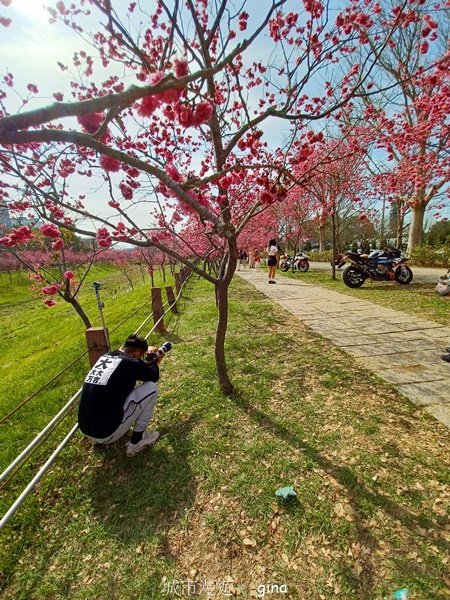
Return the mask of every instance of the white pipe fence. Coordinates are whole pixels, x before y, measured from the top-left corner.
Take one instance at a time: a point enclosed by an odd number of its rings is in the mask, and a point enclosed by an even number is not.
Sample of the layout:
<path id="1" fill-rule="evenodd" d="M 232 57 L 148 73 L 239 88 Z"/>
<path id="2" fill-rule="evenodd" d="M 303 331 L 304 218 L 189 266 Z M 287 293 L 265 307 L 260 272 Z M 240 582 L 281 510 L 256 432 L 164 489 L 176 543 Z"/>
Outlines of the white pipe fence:
<path id="1" fill-rule="evenodd" d="M 62 409 L 7 468 L 3 472 L 0 476 L 0 484 L 6 480 L 10 474 L 19 469 L 20 467 L 31 454 L 62 421 L 68 414 L 76 402 L 81 393 L 82 389 L 80 388 Z M 78 423 L 74 426 L 29 483 L 24 489 L 0 520 L 0 530 L 3 528 L 23 503 L 39 481 L 51 467 L 61 452 L 75 434 L 78 428 Z M 155 323 L 150 331 L 145 337 L 146 340 L 154 331 L 163 318 L 176 303 L 181 295 L 184 286 L 190 275 L 183 281 L 175 300 Z M 139 327 L 135 332 L 136 335 L 141 331 L 144 326 L 152 317 L 151 314 Z"/>

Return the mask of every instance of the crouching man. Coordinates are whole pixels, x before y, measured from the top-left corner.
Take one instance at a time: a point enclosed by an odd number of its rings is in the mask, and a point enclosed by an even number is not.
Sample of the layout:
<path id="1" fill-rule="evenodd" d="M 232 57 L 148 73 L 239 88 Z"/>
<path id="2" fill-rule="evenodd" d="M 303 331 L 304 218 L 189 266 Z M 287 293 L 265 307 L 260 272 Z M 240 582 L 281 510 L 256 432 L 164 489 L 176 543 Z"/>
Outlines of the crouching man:
<path id="1" fill-rule="evenodd" d="M 149 348 L 146 339 L 132 334 L 126 340 L 122 350 L 111 351 L 101 356 L 88 374 L 83 385 L 78 414 L 79 428 L 85 436 L 99 444 L 110 444 L 120 439 L 133 425 L 133 432 L 130 440 L 126 445 L 126 456 L 131 457 L 157 441 L 160 435 L 157 431 L 150 432 L 146 430 L 156 404 L 158 391 L 156 383 L 159 378 L 159 363 L 163 355 L 156 354 L 156 349 Z M 148 362 L 142 361 L 145 355 Z M 144 382 L 136 386 L 137 381 Z"/>

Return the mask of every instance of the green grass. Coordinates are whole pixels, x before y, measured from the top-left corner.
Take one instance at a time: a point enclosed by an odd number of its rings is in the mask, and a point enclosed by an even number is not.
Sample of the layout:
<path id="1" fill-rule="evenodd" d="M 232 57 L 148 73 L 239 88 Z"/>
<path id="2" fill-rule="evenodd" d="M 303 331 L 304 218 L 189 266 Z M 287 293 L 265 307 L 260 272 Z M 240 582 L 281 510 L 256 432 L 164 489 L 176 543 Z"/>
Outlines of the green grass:
<path id="1" fill-rule="evenodd" d="M 448 597 L 448 556 L 449 440 L 449 430 L 353 363 L 347 356 L 307 329 L 240 279 L 233 281 L 227 347 L 235 394 L 228 399 L 218 392 L 213 355 L 215 316 L 213 288 L 204 281 L 192 283 L 181 316 L 171 322 L 169 337 L 175 346 L 162 364 L 160 397 L 153 426 L 160 430 L 163 438 L 155 447 L 129 460 L 124 456 L 124 440 L 103 451 L 97 451 L 79 434 L 6 528 L 2 548 L 5 599 L 162 599 L 178 597 L 165 591 L 164 581 L 210 580 L 219 599 L 227 577 L 233 577 L 241 598 L 257 597 L 249 591 L 259 585 L 285 584 L 289 592 L 264 596 L 297 600 L 339 599 L 386 600 L 400 587 L 408 587 L 414 600 L 443 600 Z M 275 490 L 283 485 L 294 485 L 298 501 L 285 506 L 276 501 Z"/>
<path id="2" fill-rule="evenodd" d="M 311 270 L 306 273 L 278 272 L 276 277 L 287 276 L 303 282 L 322 286 L 347 295 L 409 313 L 423 318 L 432 320 L 446 325 L 450 325 L 450 296 L 442 297 L 435 293 L 434 289 L 435 285 L 427 283 L 412 283 L 408 285 L 400 285 L 393 282 L 366 282 L 361 288 L 351 289 L 344 284 L 341 279 L 341 272 L 336 272 L 337 280 L 332 280 L 331 273 Z"/>
<path id="3" fill-rule="evenodd" d="M 3 303 L 0 307 L 0 353 L 2 357 L 0 368 L 1 393 L 0 398 L 0 420 L 79 356 L 87 350 L 84 325 L 71 306 L 61 301 L 51 309 L 42 305 L 42 300 L 30 291 L 29 283 L 25 276 L 14 279 L 11 287 L 8 275 L 1 275 L 0 280 Z M 116 329 L 117 325 L 151 298 L 149 279 L 144 282 L 137 270 L 134 274 L 134 290 L 130 289 L 129 284 L 117 268 L 109 265 L 95 265 L 80 295 L 80 302 L 90 317 L 93 325 L 101 325 L 95 294 L 90 284 L 95 280 L 102 282 L 101 297 L 105 305 L 104 312 L 106 324 L 110 331 L 111 345 L 119 347 L 127 335 L 135 330 L 150 312 L 151 304 L 146 305 L 127 321 Z M 88 359 L 86 355 L 53 383 L 33 398 L 2 426 L 2 440 L 0 448 L 0 468 L 5 468 L 13 459 L 66 403 L 79 387 L 88 366 Z M 162 282 L 159 275 L 155 280 L 156 286 Z"/>

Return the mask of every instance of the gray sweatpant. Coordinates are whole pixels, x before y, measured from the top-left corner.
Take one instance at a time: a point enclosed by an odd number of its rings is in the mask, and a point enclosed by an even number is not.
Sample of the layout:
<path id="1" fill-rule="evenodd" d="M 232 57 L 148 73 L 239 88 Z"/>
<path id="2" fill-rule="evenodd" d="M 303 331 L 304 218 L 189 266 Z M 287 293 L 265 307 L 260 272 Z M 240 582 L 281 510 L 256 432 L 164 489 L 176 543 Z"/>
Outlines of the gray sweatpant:
<path id="1" fill-rule="evenodd" d="M 150 420 L 157 400 L 158 390 L 157 385 L 153 382 L 144 382 L 134 388 L 125 400 L 123 420 L 116 430 L 109 437 L 100 439 L 89 436 L 85 436 L 97 443 L 104 444 L 110 444 L 121 438 L 134 423 L 134 431 L 137 432 L 145 431 Z"/>

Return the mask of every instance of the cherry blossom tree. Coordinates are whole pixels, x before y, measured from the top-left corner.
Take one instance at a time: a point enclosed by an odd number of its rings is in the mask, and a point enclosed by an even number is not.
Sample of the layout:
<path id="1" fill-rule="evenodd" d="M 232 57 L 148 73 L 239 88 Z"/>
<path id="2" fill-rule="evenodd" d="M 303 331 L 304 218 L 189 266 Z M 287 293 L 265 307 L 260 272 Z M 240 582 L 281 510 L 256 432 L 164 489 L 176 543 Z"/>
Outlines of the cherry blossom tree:
<path id="1" fill-rule="evenodd" d="M 299 180 L 303 180 L 303 184 L 293 186 L 288 193 L 288 201 L 296 203 L 303 207 L 308 207 L 310 214 L 315 214 L 319 225 L 320 251 L 325 250 L 325 230 L 328 220 L 332 225 L 332 246 L 335 254 L 339 252 L 339 235 L 341 227 L 346 220 L 355 215 L 361 221 L 367 220 L 367 210 L 365 206 L 363 192 L 365 186 L 364 169 L 364 149 L 359 142 L 357 135 L 348 138 L 330 139 L 314 152 L 304 161 L 299 160 L 294 166 L 294 172 Z M 334 261 L 332 261 L 334 278 Z"/>
<path id="2" fill-rule="evenodd" d="M 90 270 L 96 255 L 95 251 L 91 253 L 76 254 L 65 248 L 64 240 L 59 229 L 53 224 L 48 223 L 41 226 L 40 230 L 43 237 L 52 240 L 51 245 L 47 246 L 43 238 L 39 238 L 28 227 L 24 226 L 14 229 L 0 240 L 4 248 L 0 248 L 0 255 L 7 256 L 14 259 L 25 268 L 34 287 L 44 298 L 44 304 L 48 307 L 55 306 L 57 296 L 71 305 L 82 320 L 86 329 L 92 326 L 89 318 L 79 301 L 78 295 L 84 281 Z M 77 280 L 76 273 L 82 271 L 81 277 Z M 33 239 L 33 247 L 29 250 L 28 245 Z"/>
<path id="3" fill-rule="evenodd" d="M 19 271 L 21 266 L 20 261 L 9 252 L 0 252 L 0 272 L 8 273 L 9 277 L 10 283 L 12 283 L 12 277 L 13 273 Z"/>
<path id="4" fill-rule="evenodd" d="M 277 206 L 277 216 L 280 242 L 285 251 L 292 251 L 293 253 L 302 248 L 306 241 L 315 235 L 316 225 L 314 221 L 314 211 L 311 203 L 312 197 L 302 188 L 297 188 L 297 194 L 293 190 L 289 193 L 285 203 L 281 205 Z"/>
<path id="5" fill-rule="evenodd" d="M 243 249 L 252 250 L 257 250 L 260 254 L 265 252 L 269 239 L 276 238 L 283 246 L 282 233 L 280 226 L 281 218 L 281 214 L 286 210 L 285 201 L 281 202 L 277 202 L 263 210 L 259 214 L 254 216 L 245 228 L 239 238 L 239 244 Z"/>
<path id="6" fill-rule="evenodd" d="M 380 91 L 375 87 L 369 91 L 363 89 L 398 28 L 409 28 L 403 15 L 413 13 L 419 20 L 421 0 L 396 2 L 382 26 L 372 20 L 376 4 L 373 0 L 351 0 L 335 13 L 323 0 L 303 0 L 301 12 L 289 12 L 287 0 L 261 0 L 256 11 L 253 3 L 242 1 L 238 7 L 230 1 L 159 1 L 152 15 L 140 10 L 140 4 L 132 1 L 125 12 L 115 0 L 75 0 L 69 5 L 60 0 L 50 12 L 55 24 L 64 23 L 83 39 L 83 49 L 75 51 L 69 99 L 64 91 L 54 90 L 55 103 L 32 110 L 12 105 L 12 90 L 30 102 L 40 89 L 37 82 L 28 83 L 26 93 L 16 87 L 13 73 L 6 73 L 0 93 L 0 159 L 4 174 L 0 190 L 6 202 L 30 202 L 36 215 L 53 227 L 62 227 L 96 239 L 102 249 L 119 240 L 141 248 L 154 247 L 194 270 L 215 286 L 218 309 L 215 356 L 221 390 L 229 394 L 233 389 L 226 365 L 224 345 L 228 318 L 228 289 L 236 267 L 239 236 L 263 207 L 285 200 L 289 185 L 302 183 L 292 172 L 292 158 L 306 160 L 323 142 L 323 135 L 308 135 L 310 123 L 325 119 L 363 93 L 370 96 Z M 335 66 L 362 46 L 368 49 L 365 60 L 349 67 L 338 81 Z M 286 140 L 278 148 L 269 137 L 270 122 L 284 124 Z M 210 274 L 197 259 L 219 253 L 221 262 L 217 275 Z M 97 182 L 95 200 L 77 190 L 78 181 Z M 26 239 L 31 233 L 24 229 L 12 234 L 11 243 Z M 136 206 L 146 207 L 145 219 L 133 217 Z M 108 204 L 109 215 L 95 208 L 100 203 Z M 58 62 L 63 75 L 69 75 L 69 66 Z M 15 27 L 5 16 L 0 24 Z"/>
<path id="7" fill-rule="evenodd" d="M 41 226 L 39 230 L 33 229 L 23 226 L 13 229 L 0 239 L 0 270 L 9 272 L 11 278 L 11 269 L 16 270 L 20 267 L 26 272 L 33 290 L 44 298 L 43 303 L 49 308 L 55 306 L 58 298 L 70 304 L 81 319 L 86 328 L 91 327 L 91 320 L 79 300 L 79 293 L 94 263 L 99 262 L 113 264 L 123 275 L 133 289 L 133 283 L 130 271 L 130 265 L 137 261 L 141 251 L 108 250 L 92 247 L 90 252 L 86 250 L 75 252 L 66 241 L 72 237 L 67 232 L 49 223 Z"/>
<path id="8" fill-rule="evenodd" d="M 408 252 L 423 242 L 425 210 L 433 208 L 437 216 L 442 208 L 449 205 L 448 184 L 450 173 L 450 162 L 448 152 L 450 137 L 450 128 L 448 117 L 450 106 L 450 54 L 448 50 L 448 25 L 449 8 L 448 3 L 439 3 L 423 0 L 420 7 L 404 11 L 401 18 L 404 25 L 394 32 L 387 49 L 381 55 L 376 71 L 377 81 L 394 82 L 399 85 L 393 93 L 375 101 L 369 96 L 362 95 L 364 110 L 361 119 L 372 128 L 372 134 L 378 151 L 384 150 L 388 166 L 383 187 L 388 183 L 388 200 L 398 206 L 399 229 L 403 226 L 402 216 L 411 211 L 411 221 L 409 229 Z M 391 14 L 392 7 L 385 3 L 379 3 L 373 19 L 382 27 Z M 376 84 L 374 79 L 370 78 L 363 84 L 367 90 Z M 361 61 L 368 54 L 363 46 L 360 52 Z M 373 49 L 373 43 L 370 38 L 367 47 Z"/>

